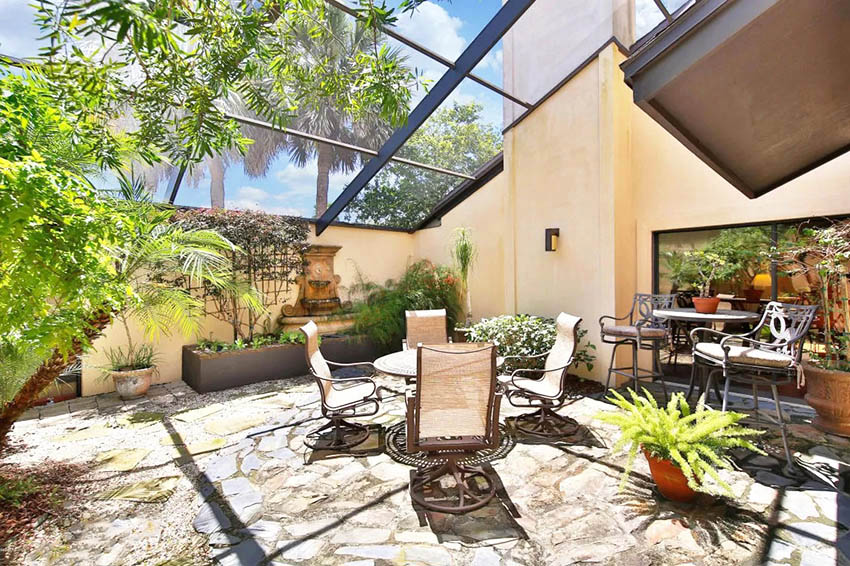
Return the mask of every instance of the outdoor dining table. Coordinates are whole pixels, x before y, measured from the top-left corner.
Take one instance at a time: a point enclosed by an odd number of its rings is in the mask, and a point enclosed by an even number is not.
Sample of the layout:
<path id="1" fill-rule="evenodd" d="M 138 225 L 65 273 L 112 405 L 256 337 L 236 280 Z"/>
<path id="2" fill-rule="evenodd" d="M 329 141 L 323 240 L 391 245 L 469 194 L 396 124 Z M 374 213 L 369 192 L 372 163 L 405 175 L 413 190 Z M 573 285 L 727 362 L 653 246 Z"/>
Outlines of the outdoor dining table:
<path id="1" fill-rule="evenodd" d="M 754 324 L 760 320 L 761 314 L 757 312 L 739 310 L 719 309 L 714 313 L 699 313 L 693 308 L 673 308 L 669 309 L 653 309 L 653 316 L 673 322 L 708 327 L 713 323 L 723 323 Z M 690 398 L 695 386 L 695 375 L 693 371 L 692 373 L 686 398 Z M 701 378 L 699 391 L 701 395 L 704 391 L 704 384 Z M 690 334 L 686 333 L 687 339 L 690 344 Z M 719 390 L 715 390 L 719 399 L 720 397 Z"/>
<path id="2" fill-rule="evenodd" d="M 404 378 L 409 383 L 415 380 L 417 373 L 417 350 L 414 348 L 391 353 L 378 358 L 374 362 L 375 368 L 380 372 L 387 375 Z M 497 366 L 501 366 L 505 359 L 501 357 L 497 357 Z"/>

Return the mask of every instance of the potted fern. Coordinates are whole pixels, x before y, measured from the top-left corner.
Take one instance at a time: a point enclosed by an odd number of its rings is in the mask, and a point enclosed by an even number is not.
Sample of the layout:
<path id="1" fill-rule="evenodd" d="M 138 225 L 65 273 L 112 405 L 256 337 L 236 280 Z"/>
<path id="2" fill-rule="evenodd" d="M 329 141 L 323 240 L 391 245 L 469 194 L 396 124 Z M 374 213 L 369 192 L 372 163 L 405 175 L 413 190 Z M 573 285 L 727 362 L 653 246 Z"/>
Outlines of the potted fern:
<path id="1" fill-rule="evenodd" d="M 762 433 L 736 424 L 746 415 L 733 412 L 720 412 L 709 408 L 701 397 L 695 410 L 691 410 L 682 393 L 674 393 L 666 406 L 659 406 L 653 396 L 645 389 L 642 397 L 630 390 L 632 403 L 614 390 L 609 400 L 623 411 L 599 413 L 595 419 L 618 426 L 623 434 L 614 447 L 615 451 L 625 446 L 629 447 L 628 458 L 620 485 L 621 490 L 629 476 L 638 452 L 642 451 L 647 459 L 654 480 L 661 494 L 671 500 L 685 502 L 692 500 L 698 492 L 712 493 L 703 481 L 707 475 L 728 495 L 733 496 L 730 487 L 718 475 L 717 468 L 732 469 L 726 453 L 732 448 L 744 448 L 764 455 L 749 439 Z"/>

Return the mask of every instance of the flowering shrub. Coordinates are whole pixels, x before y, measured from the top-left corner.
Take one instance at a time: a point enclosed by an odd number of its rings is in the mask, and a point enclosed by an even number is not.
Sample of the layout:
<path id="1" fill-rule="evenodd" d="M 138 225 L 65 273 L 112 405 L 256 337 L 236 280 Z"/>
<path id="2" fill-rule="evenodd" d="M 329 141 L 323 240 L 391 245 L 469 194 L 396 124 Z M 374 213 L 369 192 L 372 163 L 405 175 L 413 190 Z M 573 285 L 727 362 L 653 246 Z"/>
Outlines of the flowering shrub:
<path id="1" fill-rule="evenodd" d="M 471 342 L 490 342 L 498 345 L 498 356 L 529 356 L 548 352 L 553 347 L 556 336 L 555 319 L 524 314 L 518 315 L 503 315 L 491 318 L 484 318 L 466 331 L 467 340 Z M 587 331 L 579 328 L 577 333 L 578 341 L 574 361 L 575 367 L 583 363 L 589 372 L 593 367 L 595 356 L 591 351 L 596 349 L 594 344 L 582 343 Z M 521 368 L 541 369 L 546 359 L 542 357 L 525 362 L 509 361 L 505 367 L 510 371 Z"/>
<path id="2" fill-rule="evenodd" d="M 307 223 L 298 219 L 269 214 L 258 211 L 215 209 L 183 209 L 174 215 L 173 220 L 190 229 L 213 229 L 242 250 L 230 254 L 234 273 L 241 278 L 243 283 L 256 289 L 258 298 L 266 308 L 279 302 L 303 267 L 303 253 L 307 247 Z M 234 338 L 249 342 L 253 339 L 255 326 L 263 313 L 249 308 L 211 286 L 207 285 L 194 290 L 205 297 L 208 314 L 232 324 L 234 332 Z"/>

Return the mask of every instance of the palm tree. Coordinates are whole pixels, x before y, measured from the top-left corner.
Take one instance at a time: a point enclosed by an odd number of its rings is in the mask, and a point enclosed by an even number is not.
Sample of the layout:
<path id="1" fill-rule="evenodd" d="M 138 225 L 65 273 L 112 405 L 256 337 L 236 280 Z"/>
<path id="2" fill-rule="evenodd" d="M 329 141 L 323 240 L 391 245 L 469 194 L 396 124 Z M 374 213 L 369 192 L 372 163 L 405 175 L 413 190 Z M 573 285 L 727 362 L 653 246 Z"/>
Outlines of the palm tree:
<path id="1" fill-rule="evenodd" d="M 334 97 L 323 96 L 301 105 L 291 124 L 292 128 L 334 140 L 375 149 L 390 135 L 392 128 L 385 120 L 381 119 L 379 109 L 367 109 L 355 119 L 339 110 L 339 105 Z M 353 55 L 381 44 L 385 39 L 360 23 L 351 23 L 342 12 L 328 9 L 326 23 L 336 41 L 329 41 L 318 44 L 312 40 L 308 30 L 301 30 L 299 36 L 306 58 L 332 64 L 340 72 L 353 65 Z M 329 177 L 331 173 L 349 173 L 362 164 L 363 156 L 355 152 L 326 144 L 290 136 L 286 147 L 293 162 L 302 168 L 315 158 L 317 165 L 316 196 L 315 216 L 319 216 L 327 210 L 328 200 Z M 402 65 L 404 58 L 395 49 L 390 55 Z"/>

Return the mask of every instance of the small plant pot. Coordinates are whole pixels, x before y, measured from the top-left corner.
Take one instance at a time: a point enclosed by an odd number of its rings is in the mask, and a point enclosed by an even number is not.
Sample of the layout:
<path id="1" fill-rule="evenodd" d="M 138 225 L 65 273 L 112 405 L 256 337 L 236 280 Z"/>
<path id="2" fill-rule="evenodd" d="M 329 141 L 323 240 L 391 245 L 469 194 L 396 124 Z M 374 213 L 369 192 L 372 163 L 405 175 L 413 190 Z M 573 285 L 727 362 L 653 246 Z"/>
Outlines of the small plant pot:
<path id="1" fill-rule="evenodd" d="M 697 494 L 695 491 L 688 486 L 687 480 L 680 468 L 670 461 L 661 459 L 654 458 L 651 454 L 644 449 L 644 454 L 648 462 L 653 479 L 660 492 L 664 497 L 673 501 L 686 503 L 692 501 Z"/>
<path id="2" fill-rule="evenodd" d="M 759 303 L 764 291 L 763 289 L 753 289 L 745 289 L 741 292 L 745 298 L 747 303 Z"/>
<path id="3" fill-rule="evenodd" d="M 693 301 L 694 307 L 697 313 L 708 314 L 712 314 L 716 313 L 720 299 L 717 297 L 693 297 Z"/>
<path id="4" fill-rule="evenodd" d="M 806 363 L 804 368 L 807 392 L 805 396 L 806 402 L 816 411 L 817 415 L 812 424 L 820 430 L 833 434 L 850 438 L 850 372 L 824 369 Z"/>
<path id="5" fill-rule="evenodd" d="M 110 372 L 117 392 L 122 399 L 134 399 L 144 396 L 150 388 L 152 377 L 155 367 L 125 371 L 114 371 Z"/>

